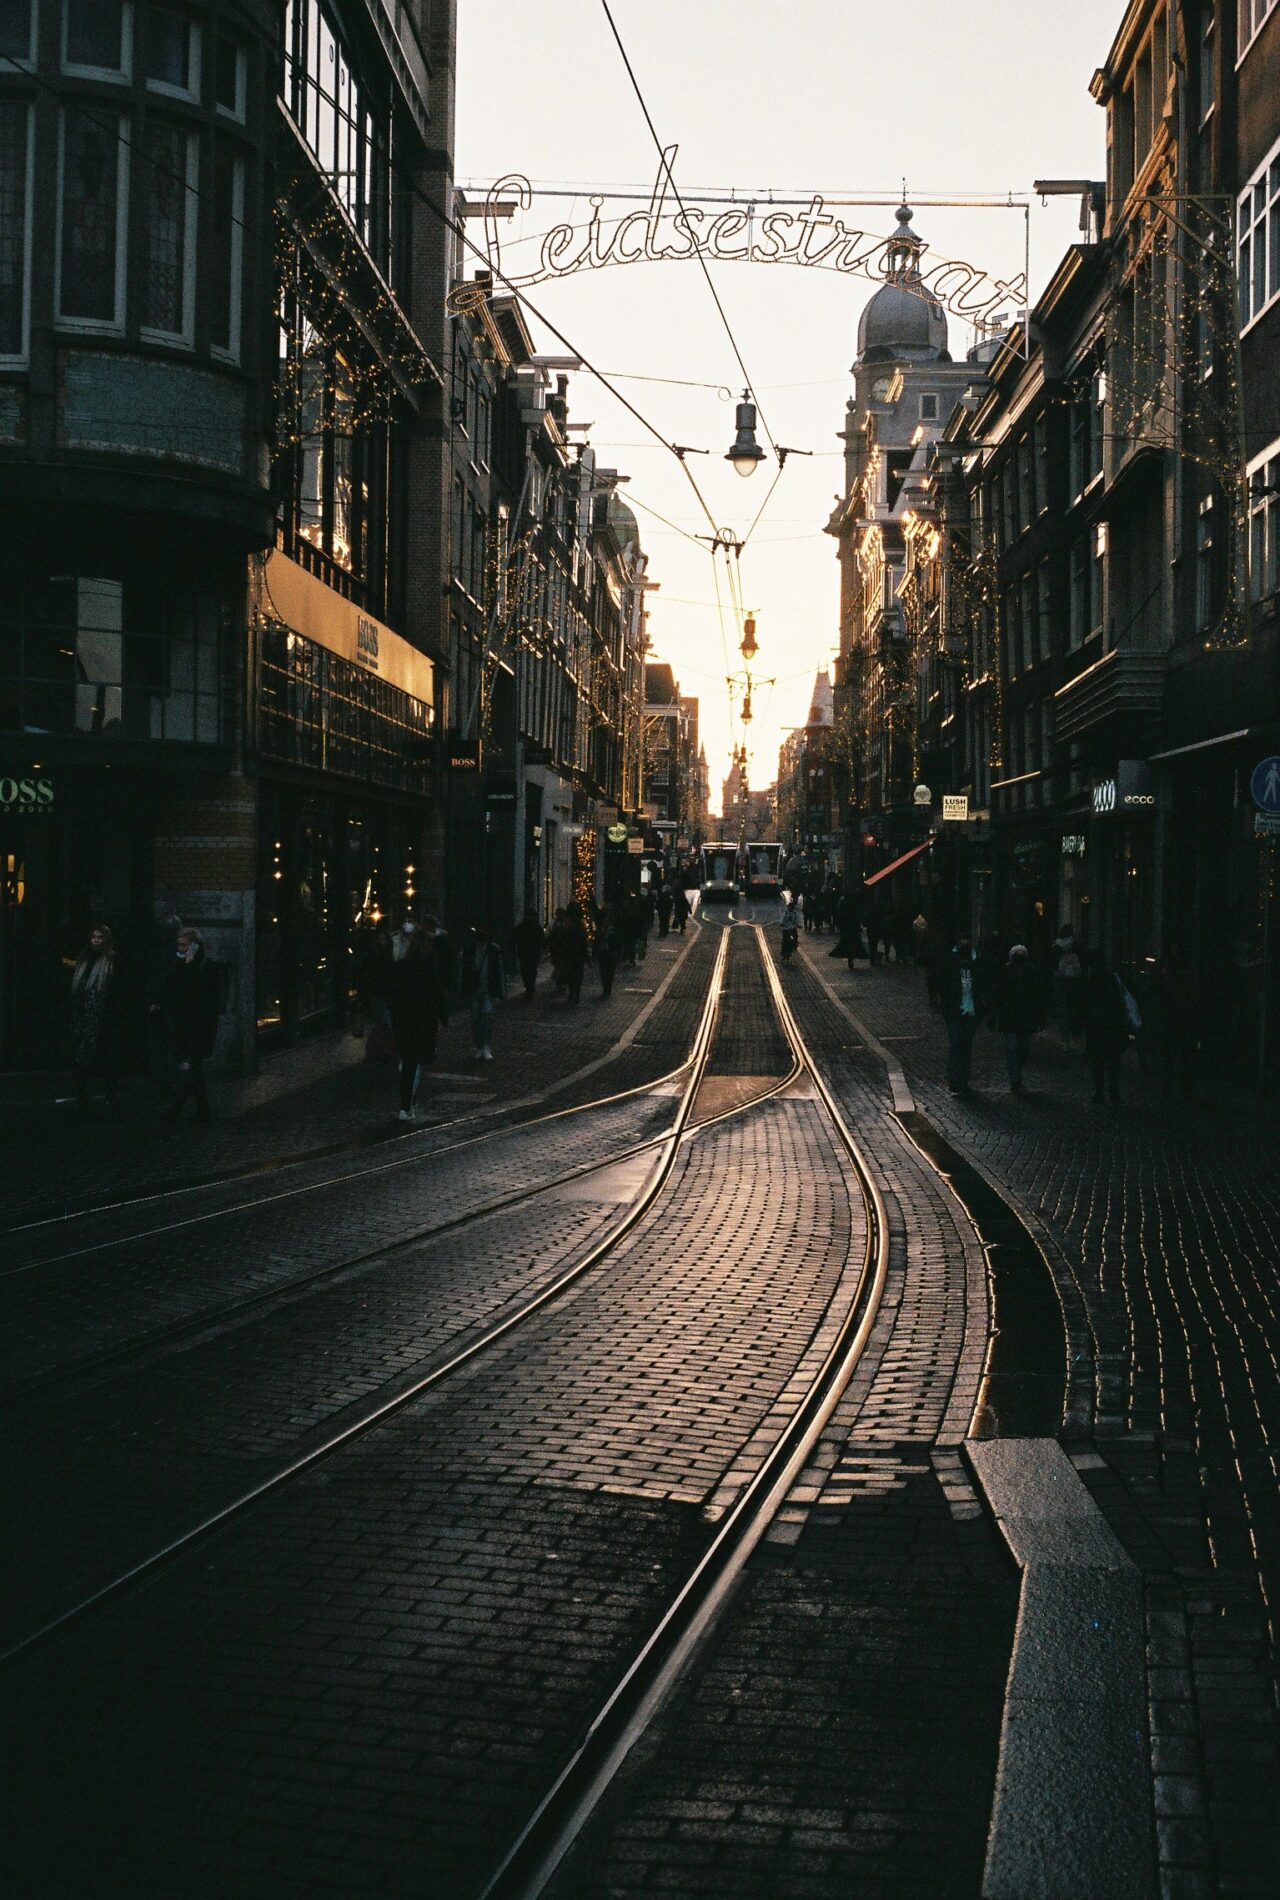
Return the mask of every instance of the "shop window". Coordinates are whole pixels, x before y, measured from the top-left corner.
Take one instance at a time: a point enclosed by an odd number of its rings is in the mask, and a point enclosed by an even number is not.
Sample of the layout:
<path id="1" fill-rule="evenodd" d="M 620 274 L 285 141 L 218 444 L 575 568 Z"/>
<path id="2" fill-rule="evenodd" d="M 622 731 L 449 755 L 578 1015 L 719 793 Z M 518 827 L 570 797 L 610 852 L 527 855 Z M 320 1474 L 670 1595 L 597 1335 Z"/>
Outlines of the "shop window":
<path id="1" fill-rule="evenodd" d="M 33 124 L 31 108 L 21 100 L 0 100 L 0 358 L 18 362 L 25 359 L 28 344 Z"/>
<path id="2" fill-rule="evenodd" d="M 198 102 L 200 94 L 200 34 L 197 24 L 183 13 L 171 8 L 152 4 L 147 9 L 145 41 L 145 78 L 149 89 L 172 96 Z"/>
<path id="3" fill-rule="evenodd" d="M 196 136 L 169 122 L 148 120 L 141 140 L 143 175 L 139 182 L 144 208 L 144 242 L 142 327 L 145 335 L 192 342 L 194 334 L 195 257 L 198 153 Z"/>
<path id="4" fill-rule="evenodd" d="M 63 0 L 63 67 L 67 72 L 100 78 L 126 79 L 130 76 L 132 43 L 132 7 L 127 0 Z"/>
<path id="5" fill-rule="evenodd" d="M 123 329 L 127 208 L 127 179 L 124 123 L 117 115 L 71 107 L 62 116 L 60 200 L 60 241 L 58 259 L 58 308 L 60 317 L 81 327 L 105 330 Z"/>
<path id="6" fill-rule="evenodd" d="M 1280 592 L 1280 440 L 1249 465 L 1249 581 L 1251 598 L 1256 602 Z"/>
<path id="7" fill-rule="evenodd" d="M 21 65 L 33 65 L 35 58 L 35 31 L 36 9 L 35 0 L 9 0 L 8 4 L 0 8 L 0 58 Z"/>

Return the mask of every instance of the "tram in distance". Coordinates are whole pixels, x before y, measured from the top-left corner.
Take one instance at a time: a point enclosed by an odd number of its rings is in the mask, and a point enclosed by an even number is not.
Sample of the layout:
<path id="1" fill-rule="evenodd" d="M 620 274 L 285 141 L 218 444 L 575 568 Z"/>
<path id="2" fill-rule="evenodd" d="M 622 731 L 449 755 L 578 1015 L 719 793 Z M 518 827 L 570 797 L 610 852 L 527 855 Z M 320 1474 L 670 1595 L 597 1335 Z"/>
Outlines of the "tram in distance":
<path id="1" fill-rule="evenodd" d="M 700 884 L 703 903 L 731 902 L 741 890 L 753 898 L 776 899 L 781 891 L 782 845 L 774 843 L 749 843 L 738 845 L 726 841 L 704 845 L 701 850 Z"/>

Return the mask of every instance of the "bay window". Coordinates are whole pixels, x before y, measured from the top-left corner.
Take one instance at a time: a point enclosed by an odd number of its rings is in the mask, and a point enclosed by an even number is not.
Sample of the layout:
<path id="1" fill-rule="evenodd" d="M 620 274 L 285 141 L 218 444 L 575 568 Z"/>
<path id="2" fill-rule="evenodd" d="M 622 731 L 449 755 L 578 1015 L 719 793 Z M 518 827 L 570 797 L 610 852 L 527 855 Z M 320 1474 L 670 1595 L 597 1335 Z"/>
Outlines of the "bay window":
<path id="1" fill-rule="evenodd" d="M 27 345 L 31 220 L 32 148 L 32 113 L 29 104 L 20 100 L 0 101 L 0 359 L 24 359 Z"/>
<path id="2" fill-rule="evenodd" d="M 60 240 L 57 271 L 59 316 L 87 327 L 102 329 L 123 328 L 128 173 L 124 123 L 119 115 L 97 108 L 71 107 L 63 113 L 60 164 Z"/>
<path id="3" fill-rule="evenodd" d="M 195 135 L 170 122 L 149 120 L 139 142 L 143 174 L 139 186 L 143 209 L 144 271 L 141 319 L 144 335 L 192 342 L 194 329 L 195 243 L 198 149 Z"/>

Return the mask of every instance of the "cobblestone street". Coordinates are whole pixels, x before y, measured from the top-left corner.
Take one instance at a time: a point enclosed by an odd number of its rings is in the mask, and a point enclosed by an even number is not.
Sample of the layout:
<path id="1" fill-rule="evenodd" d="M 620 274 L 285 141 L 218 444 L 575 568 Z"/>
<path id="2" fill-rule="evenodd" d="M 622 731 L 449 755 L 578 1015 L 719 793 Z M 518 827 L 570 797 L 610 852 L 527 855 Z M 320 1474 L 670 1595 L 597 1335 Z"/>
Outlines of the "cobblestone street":
<path id="1" fill-rule="evenodd" d="M 1011 1100 L 981 1039 L 972 1101 L 938 1088 L 943 1037 L 914 969 L 846 970 L 820 935 L 778 971 L 773 907 L 701 918 L 685 940 L 658 940 L 612 1006 L 507 1005 L 482 1114 L 321 1155 L 310 1116 L 351 1084 L 346 1071 L 280 1099 L 276 1152 L 310 1157 L 247 1174 L 268 1106 L 226 1113 L 204 1162 L 218 1178 L 56 1220 L 13 1220 L 0 1281 L 7 1436 L 6 1518 L 22 1551 L 1 1598 L 7 1732 L 23 1736 L 4 1781 L 8 1890 L 21 1895 L 471 1895 L 544 1891 L 559 1896 L 978 1896 L 990 1874 L 994 1802 L 1017 1820 L 1007 1704 L 1020 1652 L 1033 1657 L 1023 1582 L 972 1447 L 987 1387 L 992 1285 L 981 1223 L 918 1138 L 923 1126 L 980 1170 L 1041 1246 L 1063 1297 L 1062 1435 L 1077 1472 L 1142 1576 L 1132 1655 L 1147 1709 L 1123 1745 L 1140 1766 L 1136 1861 L 1104 1883 L 1106 1896 L 1274 1892 L 1267 1825 L 1274 1770 L 1268 1607 L 1275 1544 L 1267 1430 L 1274 1427 L 1269 1255 L 1277 1183 L 1235 1100 L 1205 1102 L 1183 1123 L 1134 1075 L 1123 1108 L 1093 1111 L 1074 1050 L 1040 1039 L 1029 1098 Z M 92 1198 L 97 1160 L 86 1150 L 78 1192 Z"/>

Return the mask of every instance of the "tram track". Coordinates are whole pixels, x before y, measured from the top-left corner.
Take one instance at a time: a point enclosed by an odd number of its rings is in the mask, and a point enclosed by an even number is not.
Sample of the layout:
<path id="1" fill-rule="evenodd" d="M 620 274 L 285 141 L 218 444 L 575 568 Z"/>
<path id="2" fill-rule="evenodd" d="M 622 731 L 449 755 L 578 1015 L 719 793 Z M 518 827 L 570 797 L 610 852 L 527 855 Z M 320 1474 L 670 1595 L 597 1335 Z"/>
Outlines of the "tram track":
<path id="1" fill-rule="evenodd" d="M 345 1447 L 379 1427 L 505 1340 L 616 1251 L 655 1208 L 679 1153 L 726 1122 L 744 1122 L 770 1101 L 793 1094 L 830 1129 L 831 1146 L 844 1156 L 863 1209 L 865 1236 L 860 1258 L 850 1259 L 838 1285 L 839 1314 L 800 1351 L 803 1360 L 822 1358 L 798 1403 L 787 1397 L 787 1416 L 768 1415 L 773 1443 L 606 1698 L 583 1729 L 581 1739 L 483 1887 L 486 1896 L 538 1893 L 593 1807 L 599 1794 L 714 1621 L 844 1390 L 872 1325 L 884 1283 L 888 1226 L 878 1188 L 798 1029 L 756 926 L 726 926 L 676 1117 L 668 1133 L 639 1146 L 657 1157 L 642 1188 L 609 1231 L 529 1299 L 465 1344 L 353 1410 L 262 1478 L 107 1580 L 29 1628 L 0 1656 L 8 1664 L 29 1661 L 62 1636 Z M 790 1053 L 789 1065 L 749 1099 L 698 1120 L 699 1093 L 706 1081 L 731 938 L 755 937 L 772 1003 Z M 577 1179 L 600 1171 L 595 1166 L 573 1172 Z M 616 1153 L 599 1167 L 620 1164 Z"/>

